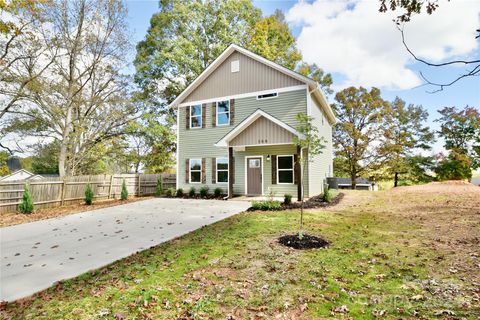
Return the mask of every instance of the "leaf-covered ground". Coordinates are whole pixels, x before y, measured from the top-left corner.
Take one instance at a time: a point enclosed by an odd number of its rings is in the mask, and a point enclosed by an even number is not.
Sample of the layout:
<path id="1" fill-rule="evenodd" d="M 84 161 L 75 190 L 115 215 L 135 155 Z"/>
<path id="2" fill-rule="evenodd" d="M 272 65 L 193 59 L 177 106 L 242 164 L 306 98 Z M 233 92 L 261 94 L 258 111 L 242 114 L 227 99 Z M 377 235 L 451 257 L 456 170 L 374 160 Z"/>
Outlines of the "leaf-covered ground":
<path id="1" fill-rule="evenodd" d="M 276 241 L 277 236 L 297 230 L 299 211 L 244 213 L 204 228 L 178 239 L 127 258 L 102 269 L 63 283 L 32 298 L 5 306 L 0 317 L 18 319 L 311 319 L 334 318 L 368 319 L 377 318 L 395 319 L 404 318 L 458 318 L 477 319 L 480 315 L 480 188 L 462 184 L 432 184 L 375 193 L 367 192 L 349 192 L 340 204 L 325 210 L 309 211 L 305 218 L 308 233 L 322 236 L 332 243 L 328 249 L 297 251 L 280 246 Z"/>
<path id="2" fill-rule="evenodd" d="M 150 199 L 153 197 L 131 197 L 127 200 L 113 199 L 99 200 L 95 200 L 92 205 L 87 205 L 81 202 L 74 204 L 50 208 L 35 209 L 32 214 L 25 214 L 18 212 L 0 213 L 0 227 L 4 227 L 14 225 L 32 222 L 40 220 L 49 219 L 92 210 L 120 205 L 127 203 Z"/>

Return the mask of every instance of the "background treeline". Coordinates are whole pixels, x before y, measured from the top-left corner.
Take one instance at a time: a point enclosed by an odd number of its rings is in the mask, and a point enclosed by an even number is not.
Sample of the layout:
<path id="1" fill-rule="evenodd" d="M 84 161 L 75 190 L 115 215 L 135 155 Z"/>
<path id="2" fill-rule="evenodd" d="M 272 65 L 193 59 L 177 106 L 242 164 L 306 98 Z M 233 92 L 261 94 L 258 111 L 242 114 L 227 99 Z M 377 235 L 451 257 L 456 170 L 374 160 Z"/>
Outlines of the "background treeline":
<path id="1" fill-rule="evenodd" d="M 335 147 L 334 172 L 336 176 L 351 178 L 355 186 L 355 179 L 360 176 L 377 180 L 394 180 L 394 185 L 420 183 L 436 180 L 471 179 L 472 170 L 479 167 L 480 155 L 480 114 L 478 110 L 468 106 L 462 109 L 454 107 L 445 107 L 437 111 L 442 116 L 435 120 L 441 127 L 436 133 L 427 126 L 428 113 L 422 106 L 409 104 L 397 97 L 394 101 L 389 102 L 382 98 L 380 90 L 350 87 L 335 94 L 335 101 L 332 105 L 336 113 L 338 121 L 333 134 Z M 447 153 L 434 154 L 431 150 L 437 136 L 442 138 Z"/>
<path id="2" fill-rule="evenodd" d="M 235 43 L 284 66 L 316 80 L 330 97 L 339 120 L 334 133 L 336 151 L 335 174 L 342 176 L 358 176 L 407 179 L 416 182 L 431 179 L 432 169 L 445 178 L 468 177 L 471 168 L 478 166 L 478 111 L 474 108 L 444 108 L 441 112 L 439 136 L 444 137 L 447 154 L 434 157 L 424 156 L 434 140 L 434 133 L 426 126 L 427 112 L 420 106 L 408 105 L 400 99 L 390 102 L 383 100 L 378 89 L 348 88 L 335 94 L 332 89 L 332 77 L 317 66 L 305 63 L 281 11 L 267 17 L 248 0 L 199 1 L 160 0 L 158 12 L 152 16 L 145 38 L 137 44 L 133 75 L 128 74 L 130 52 L 135 48 L 128 30 L 125 2 L 118 0 L 13 0 L 0 2 L 0 151 L 0 174 L 8 172 L 4 160 L 13 154 L 24 156 L 22 160 L 25 167 L 37 173 L 56 173 L 66 175 L 135 172 L 159 173 L 173 168 L 175 163 L 175 113 L 167 105 L 230 44 Z"/>

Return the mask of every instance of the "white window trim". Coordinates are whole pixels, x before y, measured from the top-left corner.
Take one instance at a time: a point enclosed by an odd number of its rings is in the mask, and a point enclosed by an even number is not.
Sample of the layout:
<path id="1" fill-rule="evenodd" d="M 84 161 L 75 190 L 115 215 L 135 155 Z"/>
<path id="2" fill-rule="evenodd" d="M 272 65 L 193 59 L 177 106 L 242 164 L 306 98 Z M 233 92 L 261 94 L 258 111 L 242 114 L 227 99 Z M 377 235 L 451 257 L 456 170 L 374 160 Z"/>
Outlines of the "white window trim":
<path id="1" fill-rule="evenodd" d="M 248 159 L 251 158 L 260 158 L 261 160 L 261 173 L 262 177 L 261 181 L 262 185 L 261 190 L 261 196 L 264 196 L 264 182 L 265 178 L 264 174 L 263 155 L 257 155 L 253 156 L 245 156 L 245 170 L 244 174 L 245 186 L 245 195 L 248 195 Z"/>
<path id="2" fill-rule="evenodd" d="M 203 126 L 203 108 L 201 104 L 194 104 L 196 105 L 192 105 L 192 106 L 190 109 L 190 118 L 189 116 L 190 124 L 190 129 L 201 129 Z M 193 127 L 192 124 L 192 118 L 195 117 L 200 117 L 200 126 L 197 127 Z M 193 108 L 191 108 L 196 106 L 200 106 L 200 115 L 198 115 L 192 116 L 192 112 Z"/>
<path id="3" fill-rule="evenodd" d="M 296 184 L 295 183 L 295 168 L 294 155 L 277 155 L 276 158 L 276 162 L 277 162 L 276 166 L 277 172 L 276 171 L 277 179 L 277 184 L 290 185 Z M 292 169 L 280 169 L 278 164 L 279 162 L 279 157 L 291 157 L 292 159 Z M 290 183 L 280 182 L 279 177 L 279 171 L 292 171 L 292 182 Z"/>
<path id="4" fill-rule="evenodd" d="M 200 158 L 197 158 L 193 159 L 189 159 L 189 183 L 192 184 L 201 184 L 202 182 L 202 172 L 203 168 L 202 159 Z M 191 166 L 192 161 L 199 161 L 200 163 L 200 170 L 193 170 L 193 172 L 200 172 L 200 181 L 198 182 L 192 182 L 191 177 L 192 177 L 191 174 L 192 171 Z"/>
<path id="5" fill-rule="evenodd" d="M 228 99 L 224 99 L 226 100 L 222 100 L 216 101 L 216 126 L 228 126 L 230 125 L 231 117 L 231 109 L 230 100 Z M 218 107 L 219 102 L 224 102 L 227 101 L 228 103 L 228 119 L 228 123 L 224 124 L 219 124 L 218 122 L 219 118 L 219 114 Z M 221 112 L 219 113 L 226 114 L 227 112 Z"/>
<path id="6" fill-rule="evenodd" d="M 216 183 L 219 184 L 228 184 L 229 180 L 229 176 L 230 166 L 229 162 L 228 157 L 219 157 L 217 158 L 216 159 L 216 169 L 215 167 L 216 175 Z M 227 171 L 227 181 L 225 182 L 219 182 L 218 177 L 218 172 L 221 171 Z M 227 160 L 227 166 L 228 166 L 226 170 L 224 169 L 218 170 L 218 159 Z"/>
<path id="7" fill-rule="evenodd" d="M 266 93 L 259 95 L 257 95 L 256 100 L 265 100 L 278 98 L 279 94 L 278 92 L 269 92 L 271 93 Z M 260 98 L 260 96 L 264 95 L 268 95 L 269 94 L 277 94 L 273 96 Z"/>

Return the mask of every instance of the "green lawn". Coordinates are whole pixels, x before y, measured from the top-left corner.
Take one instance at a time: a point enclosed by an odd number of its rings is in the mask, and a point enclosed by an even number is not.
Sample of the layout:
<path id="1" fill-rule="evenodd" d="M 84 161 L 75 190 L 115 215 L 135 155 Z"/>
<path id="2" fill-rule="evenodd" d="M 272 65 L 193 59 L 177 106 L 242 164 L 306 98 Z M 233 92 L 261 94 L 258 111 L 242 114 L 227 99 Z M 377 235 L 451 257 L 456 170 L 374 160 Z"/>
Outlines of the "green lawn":
<path id="1" fill-rule="evenodd" d="M 347 316 L 356 319 L 386 318 L 445 317 L 450 313 L 458 317 L 477 319 L 480 314 L 480 309 L 472 281 L 476 281 L 480 269 L 472 270 L 473 262 L 467 259 L 471 252 L 451 252 L 453 247 L 435 246 L 436 237 L 443 237 L 442 232 L 424 216 L 425 211 L 434 214 L 446 206 L 444 219 L 448 220 L 447 213 L 459 215 L 458 202 L 448 208 L 449 196 L 440 193 L 430 194 L 383 192 L 376 193 L 348 191 L 342 203 L 327 210 L 307 212 L 305 220 L 308 233 L 322 236 L 333 243 L 326 249 L 297 251 L 285 248 L 276 243 L 276 237 L 297 230 L 299 215 L 297 211 L 244 213 L 196 231 L 181 238 L 145 251 L 94 272 L 82 275 L 25 301 L 7 305 L 0 317 L 16 319 L 229 319 L 315 319 Z M 466 224 L 457 227 L 475 231 L 479 224 L 480 215 L 470 210 L 480 210 L 480 200 L 464 210 Z M 459 254 L 465 259 L 464 270 L 458 265 L 455 273 L 451 272 L 452 263 L 459 260 Z M 477 199 L 478 194 L 464 196 L 462 192 L 459 201 Z M 470 251 L 479 250 L 474 245 Z"/>

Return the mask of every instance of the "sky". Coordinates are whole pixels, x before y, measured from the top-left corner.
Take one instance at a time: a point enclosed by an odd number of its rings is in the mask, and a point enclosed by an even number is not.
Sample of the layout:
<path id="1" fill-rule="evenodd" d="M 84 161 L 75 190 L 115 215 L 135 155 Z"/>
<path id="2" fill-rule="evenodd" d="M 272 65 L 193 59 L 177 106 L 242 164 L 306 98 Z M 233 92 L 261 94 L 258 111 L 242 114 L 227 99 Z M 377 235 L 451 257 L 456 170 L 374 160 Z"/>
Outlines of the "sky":
<path id="1" fill-rule="evenodd" d="M 461 66 L 442 68 L 428 67 L 419 62 L 415 62 L 403 46 L 400 33 L 392 20 L 398 13 L 378 13 L 378 0 L 352 0 L 270 1 L 252 1 L 266 15 L 272 14 L 278 8 L 284 12 L 305 61 L 309 63 L 315 63 L 327 72 L 332 74 L 335 91 L 350 86 L 363 86 L 369 88 L 373 86 L 380 88 L 385 99 L 392 100 L 398 96 L 407 102 L 422 106 L 429 111 L 429 124 L 434 130 L 439 126 L 433 120 L 439 117 L 437 110 L 445 106 L 463 107 L 468 105 L 480 108 L 480 77 L 470 77 L 438 93 L 429 93 L 436 88 L 423 85 L 420 72 L 433 81 L 443 82 L 453 80 L 468 68 Z M 406 41 L 413 51 L 422 58 L 436 63 L 459 58 L 470 59 L 480 57 L 480 39 L 475 40 L 475 30 L 480 27 L 480 0 L 458 0 L 452 1 L 440 0 L 440 6 L 433 15 L 422 14 L 415 17 L 404 28 Z M 129 0 L 127 3 L 129 14 L 128 18 L 132 40 L 136 43 L 145 37 L 151 16 L 158 10 L 158 1 L 142 0 Z M 443 148 L 440 140 L 434 146 L 434 151 L 438 152 Z M 130 53 L 133 61 L 134 50 Z"/>

